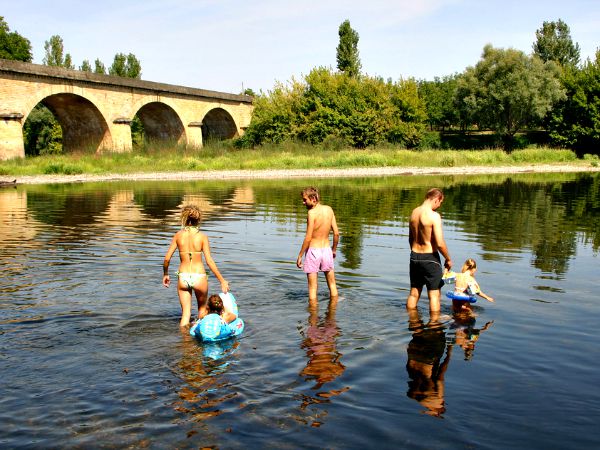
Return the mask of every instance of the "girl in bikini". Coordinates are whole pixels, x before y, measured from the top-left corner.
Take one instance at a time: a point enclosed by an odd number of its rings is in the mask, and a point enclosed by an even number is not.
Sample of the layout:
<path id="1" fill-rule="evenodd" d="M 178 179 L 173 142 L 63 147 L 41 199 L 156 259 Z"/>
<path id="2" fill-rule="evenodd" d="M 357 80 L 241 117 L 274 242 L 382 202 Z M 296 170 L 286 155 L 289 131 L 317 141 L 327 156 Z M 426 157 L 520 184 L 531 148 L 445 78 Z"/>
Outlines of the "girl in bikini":
<path id="1" fill-rule="evenodd" d="M 170 284 L 170 277 L 168 273 L 169 264 L 175 250 L 179 250 L 180 262 L 178 274 L 178 295 L 182 310 L 180 326 L 185 327 L 189 326 L 191 317 L 192 290 L 196 297 L 198 306 L 198 319 L 202 318 L 208 313 L 207 304 L 208 281 L 202 257 L 204 254 L 204 260 L 212 272 L 220 282 L 222 292 L 227 292 L 229 288 L 228 283 L 221 275 L 211 255 L 208 237 L 198 229 L 201 218 L 201 211 L 196 205 L 188 205 L 183 208 L 181 215 L 182 229 L 175 234 L 165 256 L 163 264 L 163 285 L 168 288 Z"/>
<path id="2" fill-rule="evenodd" d="M 458 294 L 478 295 L 491 302 L 495 302 L 493 298 L 483 293 L 480 288 L 474 277 L 477 270 L 477 264 L 473 259 L 469 258 L 465 262 L 462 268 L 462 273 L 456 274 L 455 285 L 455 293 Z M 470 302 L 458 300 L 453 300 L 453 308 L 454 312 L 469 311 L 471 310 Z"/>

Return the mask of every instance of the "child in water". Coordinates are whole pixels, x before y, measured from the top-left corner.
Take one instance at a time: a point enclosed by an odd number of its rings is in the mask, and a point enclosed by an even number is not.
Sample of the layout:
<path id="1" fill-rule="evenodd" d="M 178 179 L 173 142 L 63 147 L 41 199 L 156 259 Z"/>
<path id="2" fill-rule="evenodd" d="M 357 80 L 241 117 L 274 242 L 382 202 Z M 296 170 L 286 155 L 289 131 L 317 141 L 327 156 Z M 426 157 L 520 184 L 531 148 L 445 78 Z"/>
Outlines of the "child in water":
<path id="1" fill-rule="evenodd" d="M 494 302 L 493 298 L 483 293 L 480 288 L 474 277 L 477 270 L 476 262 L 470 258 L 465 261 L 462 267 L 462 273 L 455 275 L 455 289 L 453 293 L 463 295 L 474 295 L 476 294 L 489 301 Z M 470 302 L 459 300 L 453 300 L 453 311 L 458 312 L 467 310 L 471 310 Z"/>
<path id="2" fill-rule="evenodd" d="M 176 250 L 179 250 L 180 264 L 177 274 L 178 278 L 178 294 L 182 311 L 180 326 L 185 327 L 190 325 L 192 292 L 196 295 L 198 307 L 198 319 L 202 318 L 208 313 L 207 304 L 208 282 L 202 256 L 212 272 L 220 282 L 222 291 L 227 292 L 229 288 L 228 283 L 221 275 L 211 255 L 208 237 L 204 233 L 200 232 L 199 225 L 201 218 L 201 211 L 196 205 L 186 205 L 181 212 L 181 230 L 175 234 L 165 256 L 163 264 L 163 285 L 168 288 L 170 284 L 170 278 L 168 271 L 170 260 Z"/>
<path id="3" fill-rule="evenodd" d="M 224 323 L 228 324 L 232 322 L 237 319 L 237 315 L 232 311 L 232 305 L 228 305 L 226 300 L 225 303 L 219 294 L 214 294 L 209 297 L 208 302 L 208 314 L 214 313 L 220 316 Z M 228 299 L 230 297 L 225 297 Z"/>

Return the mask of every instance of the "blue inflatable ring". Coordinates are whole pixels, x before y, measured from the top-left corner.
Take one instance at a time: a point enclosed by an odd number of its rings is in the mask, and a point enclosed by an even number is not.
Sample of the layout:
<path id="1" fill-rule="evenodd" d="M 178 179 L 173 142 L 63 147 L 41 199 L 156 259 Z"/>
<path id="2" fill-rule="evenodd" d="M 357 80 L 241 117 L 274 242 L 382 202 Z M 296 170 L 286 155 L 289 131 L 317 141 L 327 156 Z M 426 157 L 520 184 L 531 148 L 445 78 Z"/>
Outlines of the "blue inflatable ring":
<path id="1" fill-rule="evenodd" d="M 242 319 L 238 317 L 233 322 L 226 324 L 219 315 L 213 313 L 205 316 L 202 320 L 198 320 L 190 329 L 190 335 L 199 338 L 203 341 L 208 342 L 215 342 L 224 340 L 241 334 L 244 329 L 244 323 Z M 231 302 L 230 307 L 236 315 L 238 313 L 238 309 L 236 301 L 232 293 L 219 294 L 223 300 Z"/>
<path id="2" fill-rule="evenodd" d="M 457 294 L 451 291 L 445 292 L 447 297 L 452 300 L 465 301 L 472 303 L 475 303 L 477 300 L 476 296 L 472 295 L 462 294 Z"/>

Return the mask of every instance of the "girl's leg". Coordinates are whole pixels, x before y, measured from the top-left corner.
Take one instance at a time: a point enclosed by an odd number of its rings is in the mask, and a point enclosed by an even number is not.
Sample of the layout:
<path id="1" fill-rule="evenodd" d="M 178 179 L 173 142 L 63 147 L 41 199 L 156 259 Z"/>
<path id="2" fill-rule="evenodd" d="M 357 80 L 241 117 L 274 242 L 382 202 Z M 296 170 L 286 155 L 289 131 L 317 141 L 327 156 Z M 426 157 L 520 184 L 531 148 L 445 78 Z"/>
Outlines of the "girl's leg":
<path id="1" fill-rule="evenodd" d="M 184 327 L 189 326 L 191 315 L 191 301 L 192 297 L 191 293 L 183 283 L 179 281 L 178 286 L 178 294 L 182 312 L 180 323 L 180 327 Z"/>
<path id="2" fill-rule="evenodd" d="M 202 319 L 203 317 L 207 315 L 208 311 L 207 305 L 208 289 L 208 281 L 205 276 L 202 280 L 197 283 L 194 287 L 194 291 L 196 296 L 198 307 L 198 319 Z"/>

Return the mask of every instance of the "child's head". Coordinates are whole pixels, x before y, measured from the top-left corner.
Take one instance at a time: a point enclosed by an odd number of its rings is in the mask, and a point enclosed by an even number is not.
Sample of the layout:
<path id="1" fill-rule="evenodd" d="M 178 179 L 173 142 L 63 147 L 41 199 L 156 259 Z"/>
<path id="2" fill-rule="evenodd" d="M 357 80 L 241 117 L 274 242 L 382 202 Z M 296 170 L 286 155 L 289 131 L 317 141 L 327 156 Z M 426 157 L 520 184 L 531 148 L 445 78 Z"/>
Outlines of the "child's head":
<path id="1" fill-rule="evenodd" d="M 222 300 L 218 294 L 214 294 L 209 297 L 208 302 L 208 307 L 209 313 L 215 313 L 219 315 L 222 313 L 224 308 Z"/>
<path id="2" fill-rule="evenodd" d="M 197 226 L 201 219 L 201 210 L 195 205 L 189 204 L 191 205 L 186 205 L 183 209 L 181 213 L 181 222 L 182 226 Z"/>
<path id="3" fill-rule="evenodd" d="M 462 270 L 461 270 L 463 273 L 469 270 L 476 270 L 477 268 L 476 262 L 472 259 L 470 258 L 466 260 L 462 267 Z"/>

